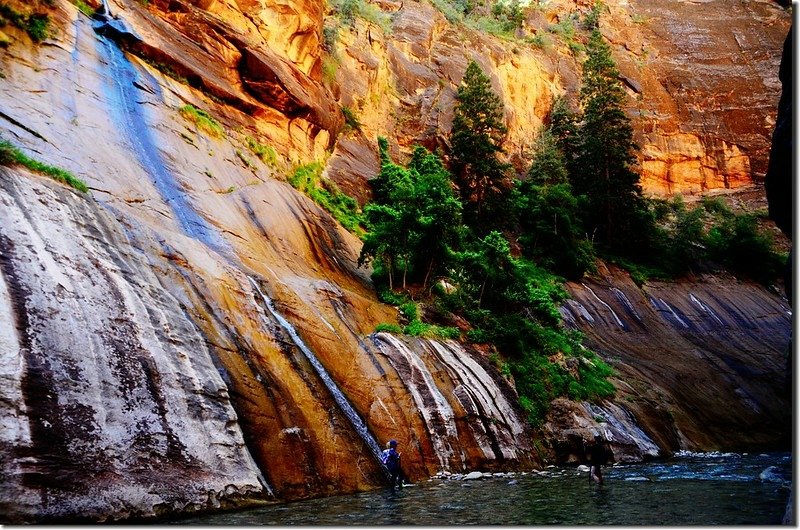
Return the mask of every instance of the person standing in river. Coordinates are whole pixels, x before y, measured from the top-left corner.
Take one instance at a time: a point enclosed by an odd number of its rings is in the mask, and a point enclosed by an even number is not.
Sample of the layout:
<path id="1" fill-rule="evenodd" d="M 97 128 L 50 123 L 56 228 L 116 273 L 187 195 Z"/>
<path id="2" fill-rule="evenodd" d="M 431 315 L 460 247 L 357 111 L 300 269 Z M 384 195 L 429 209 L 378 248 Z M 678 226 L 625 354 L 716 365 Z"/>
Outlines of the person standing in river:
<path id="1" fill-rule="evenodd" d="M 599 434 L 594 435 L 594 442 L 586 447 L 586 453 L 590 463 L 590 468 L 589 473 L 590 481 L 593 481 L 600 485 L 603 485 L 602 466 L 607 464 L 609 459 L 609 450 L 606 445 L 606 440 Z"/>
<path id="2" fill-rule="evenodd" d="M 396 451 L 397 445 L 397 440 L 390 440 L 387 445 L 387 449 L 382 452 L 381 458 L 382 462 L 386 467 L 389 473 L 390 477 L 391 488 L 394 489 L 397 485 L 399 488 L 402 484 L 400 477 L 400 453 Z"/>

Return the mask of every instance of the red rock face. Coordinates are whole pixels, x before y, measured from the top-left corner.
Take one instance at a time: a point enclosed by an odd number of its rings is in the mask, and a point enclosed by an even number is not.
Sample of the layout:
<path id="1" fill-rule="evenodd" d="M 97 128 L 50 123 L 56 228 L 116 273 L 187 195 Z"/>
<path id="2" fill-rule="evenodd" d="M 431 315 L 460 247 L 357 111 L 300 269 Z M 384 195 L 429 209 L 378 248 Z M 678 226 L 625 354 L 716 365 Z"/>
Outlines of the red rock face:
<path id="1" fill-rule="evenodd" d="M 789 27 L 789 14 L 773 2 L 701 2 L 694 4 L 676 0 L 664 2 L 606 1 L 600 24 L 603 35 L 609 40 L 630 97 L 628 110 L 640 145 L 642 185 L 647 193 L 661 195 L 692 194 L 751 185 L 763 178 L 780 87 L 776 76 L 782 44 Z M 456 89 L 468 61 L 474 58 L 491 77 L 496 91 L 504 100 L 509 131 L 505 152 L 520 172 L 528 168 L 530 146 L 548 113 L 554 96 L 565 92 L 575 99 L 579 86 L 581 56 L 572 55 L 563 39 L 548 31 L 552 24 L 587 12 L 587 2 L 553 1 L 530 15 L 523 31 L 545 37 L 549 43 L 543 50 L 526 44 L 508 43 L 462 26 L 452 26 L 431 6 L 409 2 L 393 8 L 391 33 L 384 35 L 361 23 L 342 35 L 336 97 L 344 104 L 359 109 L 367 138 L 385 134 L 406 151 L 415 143 L 446 150 Z M 336 152 L 334 157 L 350 157 L 349 152 Z"/>
<path id="2" fill-rule="evenodd" d="M 636 104 L 631 106 L 642 150 L 642 183 L 646 190 L 665 194 L 696 193 L 712 189 L 735 188 L 762 180 L 765 173 L 780 86 L 777 77 L 781 46 L 789 25 L 788 13 L 771 1 L 743 2 L 701 2 L 691 4 L 676 0 L 655 3 L 635 0 L 625 6 L 612 7 L 608 29 L 603 32 L 615 46 L 621 72 L 635 89 Z"/>

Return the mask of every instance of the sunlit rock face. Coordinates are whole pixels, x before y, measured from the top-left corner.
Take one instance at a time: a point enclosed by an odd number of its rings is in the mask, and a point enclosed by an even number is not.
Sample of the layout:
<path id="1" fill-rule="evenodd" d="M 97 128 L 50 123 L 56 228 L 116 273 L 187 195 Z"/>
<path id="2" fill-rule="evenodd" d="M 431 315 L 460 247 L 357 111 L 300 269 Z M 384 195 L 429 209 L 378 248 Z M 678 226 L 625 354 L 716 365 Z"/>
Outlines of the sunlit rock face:
<path id="1" fill-rule="evenodd" d="M 517 404 L 517 397 L 508 382 L 502 379 L 495 368 L 479 355 L 470 352 L 457 342 L 398 338 L 385 332 L 370 337 L 375 358 L 388 377 L 397 377 L 403 386 L 375 400 L 371 412 L 378 416 L 377 422 L 392 422 L 386 426 L 397 440 L 407 444 L 409 457 L 403 456 L 420 475 L 429 476 L 441 471 L 460 472 L 476 468 L 501 470 L 535 465 L 536 461 L 531 455 L 531 433 Z M 419 411 L 410 429 L 399 423 L 395 415 L 383 416 L 387 399 L 391 405 L 398 404 L 401 410 Z M 419 439 L 418 432 L 427 432 L 429 436 Z"/>
<path id="2" fill-rule="evenodd" d="M 602 31 L 612 44 L 625 83 L 632 98 L 630 107 L 641 150 L 642 184 L 645 190 L 660 194 L 692 194 L 712 189 L 735 188 L 762 181 L 766 170 L 780 87 L 777 76 L 781 47 L 789 26 L 788 12 L 774 1 L 738 2 L 703 2 L 630 0 L 610 3 L 609 26 Z"/>
<path id="3" fill-rule="evenodd" d="M 618 65 L 628 97 L 626 103 L 640 151 L 641 183 L 646 193 L 658 195 L 689 194 L 748 186 L 763 179 L 780 88 L 777 77 L 781 48 L 790 23 L 789 13 L 771 0 L 688 3 L 682 0 L 660 2 L 616 0 L 604 2 L 600 26 Z M 333 152 L 331 176 L 348 189 L 358 189 L 357 183 L 371 177 L 374 165 L 361 168 L 356 160 L 374 157 L 376 135 L 386 135 L 399 150 L 407 153 L 415 142 L 446 153 L 456 91 L 469 60 L 475 60 L 490 77 L 496 93 L 503 99 L 508 130 L 504 151 L 520 173 L 527 169 L 534 140 L 549 113 L 554 96 L 565 94 L 575 103 L 579 90 L 582 55 L 572 54 L 565 40 L 549 29 L 575 15 L 581 20 L 592 2 L 569 0 L 551 0 L 530 13 L 521 32 L 543 39 L 544 47 L 493 38 L 467 27 L 450 24 L 438 10 L 422 2 L 378 2 L 392 22 L 389 34 L 360 20 L 350 29 L 341 27 L 337 44 L 334 92 L 339 102 L 357 112 L 363 127 L 352 138 L 362 149 L 354 149 L 352 142 Z M 340 165 L 352 171 L 336 171 Z"/>

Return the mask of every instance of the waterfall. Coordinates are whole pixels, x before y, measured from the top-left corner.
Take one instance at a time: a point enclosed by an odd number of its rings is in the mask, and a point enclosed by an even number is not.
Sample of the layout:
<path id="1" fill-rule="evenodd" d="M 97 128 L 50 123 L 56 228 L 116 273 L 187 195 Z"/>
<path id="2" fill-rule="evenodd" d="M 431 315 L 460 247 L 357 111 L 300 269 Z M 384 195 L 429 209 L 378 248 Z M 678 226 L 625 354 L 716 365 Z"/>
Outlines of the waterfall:
<path id="1" fill-rule="evenodd" d="M 382 451 L 377 441 L 371 433 L 366 425 L 314 354 L 301 338 L 294 327 L 276 310 L 270 298 L 262 292 L 258 284 L 252 277 L 248 276 L 249 280 L 262 299 L 264 305 L 272 316 L 289 336 L 310 363 L 333 397 L 339 407 L 378 460 L 380 460 Z"/>
<path id="2" fill-rule="evenodd" d="M 157 143 L 152 137 L 148 123 L 138 99 L 139 95 L 137 86 L 147 86 L 157 98 L 161 99 L 161 89 L 156 79 L 145 72 L 145 81 L 113 40 L 102 35 L 111 23 L 121 33 L 130 32 L 120 20 L 111 18 L 107 4 L 103 2 L 105 13 L 99 16 L 101 20 L 95 24 L 95 31 L 100 34 L 98 50 L 107 61 L 114 84 L 109 94 L 112 113 L 129 146 L 152 181 L 162 198 L 170 208 L 182 231 L 187 235 L 198 240 L 230 261 L 234 253 L 228 244 L 210 224 L 194 210 L 180 186 L 175 180 L 160 153 Z"/>
<path id="3" fill-rule="evenodd" d="M 455 422 L 455 413 L 436 385 L 430 372 L 420 357 L 392 334 L 384 333 L 378 333 L 375 337 L 378 347 L 384 354 L 395 369 L 411 395 L 427 426 L 434 449 L 439 460 L 442 470 L 448 470 L 450 457 L 455 453 L 448 439 L 456 439 L 458 434 Z"/>

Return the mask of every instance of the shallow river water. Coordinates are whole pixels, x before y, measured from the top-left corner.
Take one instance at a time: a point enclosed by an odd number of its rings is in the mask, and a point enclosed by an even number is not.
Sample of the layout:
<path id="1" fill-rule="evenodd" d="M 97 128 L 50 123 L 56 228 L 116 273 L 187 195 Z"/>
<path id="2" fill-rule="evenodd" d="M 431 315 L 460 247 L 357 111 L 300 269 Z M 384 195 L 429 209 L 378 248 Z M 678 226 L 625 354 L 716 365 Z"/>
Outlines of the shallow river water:
<path id="1" fill-rule="evenodd" d="M 669 460 L 642 464 L 605 466 L 603 487 L 590 483 L 586 473 L 580 473 L 574 468 L 550 468 L 541 473 L 514 474 L 468 481 L 451 479 L 425 481 L 394 491 L 387 490 L 279 504 L 250 510 L 209 515 L 175 521 L 182 524 L 225 525 L 380 525 L 387 524 L 436 526 L 461 524 L 576 525 L 718 525 L 744 524 L 763 525 L 780 524 L 789 494 L 792 470 L 791 454 L 757 454 L 707 453 L 703 454 L 685 454 Z M 763 473 L 773 465 L 771 472 Z"/>

